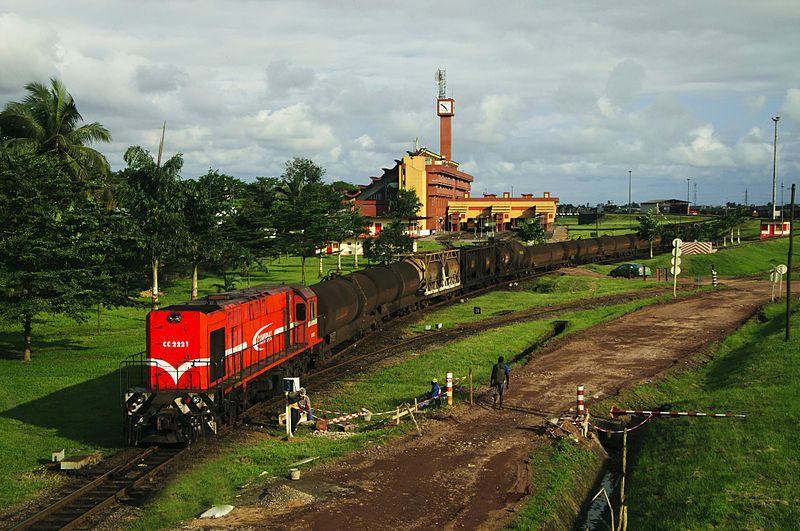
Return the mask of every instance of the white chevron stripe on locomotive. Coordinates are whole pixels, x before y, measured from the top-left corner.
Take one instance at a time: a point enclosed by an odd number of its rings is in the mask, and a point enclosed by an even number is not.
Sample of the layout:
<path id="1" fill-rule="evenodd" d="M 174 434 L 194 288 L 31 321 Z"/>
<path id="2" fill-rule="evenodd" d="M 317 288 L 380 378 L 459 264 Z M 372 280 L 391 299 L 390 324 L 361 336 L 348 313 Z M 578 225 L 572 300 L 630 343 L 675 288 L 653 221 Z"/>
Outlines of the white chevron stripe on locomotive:
<path id="1" fill-rule="evenodd" d="M 184 362 L 176 368 L 167 361 L 159 359 L 151 359 L 147 360 L 147 365 L 158 367 L 164 370 L 173 380 L 176 386 L 182 375 L 196 366 L 206 366 L 210 364 L 210 358 L 200 358 Z"/>

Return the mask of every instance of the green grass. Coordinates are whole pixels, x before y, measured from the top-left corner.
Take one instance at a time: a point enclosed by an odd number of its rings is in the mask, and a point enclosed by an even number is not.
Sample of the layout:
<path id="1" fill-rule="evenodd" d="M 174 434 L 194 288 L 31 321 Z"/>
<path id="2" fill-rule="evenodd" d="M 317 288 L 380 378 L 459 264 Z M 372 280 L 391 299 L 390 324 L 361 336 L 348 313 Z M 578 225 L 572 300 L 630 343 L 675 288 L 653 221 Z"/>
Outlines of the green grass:
<path id="1" fill-rule="evenodd" d="M 719 248 L 716 253 L 699 255 L 685 255 L 681 257 L 681 276 L 688 279 L 695 276 L 710 277 L 711 266 L 714 265 L 719 276 L 762 276 L 767 280 L 771 266 L 778 264 L 786 264 L 788 255 L 788 238 L 783 238 L 763 241 L 747 242 L 737 245 Z M 628 261 L 644 264 L 652 268 L 659 267 L 670 267 L 671 254 L 666 253 L 651 259 L 633 259 Z M 605 274 L 618 265 L 591 264 L 582 267 Z M 798 256 L 800 252 L 800 237 L 796 236 L 794 244 L 794 262 L 798 264 Z"/>
<path id="2" fill-rule="evenodd" d="M 593 452 L 574 443 L 570 440 L 564 437 L 555 440 L 552 445 L 537 449 L 531 456 L 531 466 L 534 473 L 534 483 L 531 495 L 526 500 L 521 510 L 512 524 L 506 529 L 523 530 L 543 529 L 548 523 L 550 528 L 556 528 L 555 522 L 558 518 L 558 507 L 563 503 L 566 493 L 584 489 L 586 479 L 582 473 L 586 468 L 593 468 L 593 463 L 597 458 Z"/>
<path id="3" fill-rule="evenodd" d="M 439 250 L 443 249 L 443 245 L 437 241 L 433 240 L 417 240 L 417 251 L 421 252 Z"/>
<path id="4" fill-rule="evenodd" d="M 615 236 L 638 231 L 637 213 L 630 216 L 626 214 L 607 214 L 599 222 L 599 236 Z M 578 216 L 559 216 L 556 220 L 556 224 L 567 226 L 571 239 L 594 237 L 598 227 L 594 223 L 578 225 Z M 669 214 L 671 215 L 658 216 L 660 224 L 673 223 L 696 223 L 716 218 L 712 216 L 682 216 Z M 747 219 L 740 228 L 741 238 L 746 240 L 757 239 L 759 235 L 760 219 Z"/>
<path id="5" fill-rule="evenodd" d="M 800 397 L 797 385 L 800 375 L 797 354 L 800 349 L 800 335 L 795 324 L 794 336 L 788 344 L 783 341 L 783 305 L 776 304 L 766 307 L 767 323 L 751 322 L 723 341 L 711 360 L 694 370 L 673 373 L 655 384 L 640 386 L 614 400 L 615 405 L 632 409 L 650 409 L 669 402 L 673 410 L 740 413 L 748 415 L 747 419 L 713 419 L 707 418 L 657 419 L 632 436 L 627 495 L 631 527 L 635 529 L 706 529 L 710 528 L 741 529 L 796 529 L 800 514 L 796 501 L 800 482 L 797 472 L 800 461 L 800 449 L 796 429 L 800 422 Z M 597 406 L 598 410 L 607 408 L 609 400 Z"/>
<path id="6" fill-rule="evenodd" d="M 522 282 L 519 286 L 511 289 L 499 289 L 477 297 L 466 299 L 465 303 L 448 306 L 425 317 L 424 321 L 415 324 L 408 331 L 409 335 L 424 333 L 425 324 L 441 323 L 446 327 L 477 321 L 511 311 L 562 304 L 582 300 L 666 286 L 655 282 L 631 281 L 627 279 L 581 277 L 555 273 L 529 281 Z M 481 307 L 481 314 L 475 314 L 473 307 Z"/>

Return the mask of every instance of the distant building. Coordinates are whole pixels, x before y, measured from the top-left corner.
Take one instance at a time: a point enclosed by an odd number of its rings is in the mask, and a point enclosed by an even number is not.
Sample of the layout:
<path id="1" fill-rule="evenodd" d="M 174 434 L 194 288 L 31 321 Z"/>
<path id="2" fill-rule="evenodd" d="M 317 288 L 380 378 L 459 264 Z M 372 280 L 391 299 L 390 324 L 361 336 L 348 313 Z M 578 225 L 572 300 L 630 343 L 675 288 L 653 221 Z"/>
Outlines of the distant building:
<path id="1" fill-rule="evenodd" d="M 493 194 L 486 194 L 481 198 L 472 198 L 468 197 L 450 201 L 447 208 L 450 230 L 471 230 L 488 227 L 500 232 L 517 228 L 522 221 L 538 217 L 545 230 L 550 230 L 555 220 L 558 198 L 550 196 L 550 192 L 544 192 L 541 197 L 535 197 L 531 194 L 523 194 L 519 197 L 511 197 L 510 192 L 504 192 L 500 198 Z"/>
<path id="2" fill-rule="evenodd" d="M 369 233 L 376 236 L 390 220 L 388 209 L 389 202 L 399 189 L 414 190 L 422 204 L 418 217 L 409 221 L 409 233 L 415 236 L 424 236 L 436 231 L 452 231 L 471 230 L 479 226 L 501 231 L 515 228 L 521 220 L 536 217 L 540 218 L 544 227 L 548 229 L 555 220 L 558 199 L 545 192 L 540 198 L 527 193 L 515 198 L 506 192 L 499 198 L 494 194 L 486 194 L 481 198 L 471 198 L 471 185 L 474 180 L 473 176 L 460 170 L 459 163 L 452 160 L 452 119 L 455 113 L 455 100 L 445 97 L 443 74 L 440 70 L 439 94 L 437 100 L 437 114 L 440 118 L 440 154 L 424 147 L 408 152 L 390 168 L 384 168 L 381 177 L 372 177 L 369 184 L 361 186 L 359 190 L 345 194 L 369 221 Z"/>
<path id="3" fill-rule="evenodd" d="M 688 214 L 689 201 L 674 199 L 655 199 L 641 202 L 641 213 L 646 214 L 651 212 L 655 214 L 665 214 L 669 213 L 674 214 Z"/>

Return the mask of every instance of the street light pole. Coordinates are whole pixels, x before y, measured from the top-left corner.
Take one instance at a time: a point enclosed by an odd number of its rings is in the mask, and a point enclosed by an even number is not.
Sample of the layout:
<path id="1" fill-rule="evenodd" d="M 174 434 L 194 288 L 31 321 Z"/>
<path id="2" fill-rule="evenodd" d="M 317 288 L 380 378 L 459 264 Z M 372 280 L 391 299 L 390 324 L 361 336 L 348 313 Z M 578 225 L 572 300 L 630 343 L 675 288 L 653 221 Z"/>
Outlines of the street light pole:
<path id="1" fill-rule="evenodd" d="M 632 211 L 631 203 L 632 201 L 631 197 L 632 183 L 632 172 L 633 171 L 629 170 L 629 197 L 628 206 L 629 222 L 632 221 L 632 215 L 631 217 Z"/>
<path id="2" fill-rule="evenodd" d="M 687 215 L 690 215 L 690 183 L 691 179 L 687 177 Z"/>
<path id="3" fill-rule="evenodd" d="M 629 216 L 632 212 L 631 207 L 632 197 L 631 193 L 632 187 L 632 170 L 629 170 L 629 195 L 628 210 Z"/>
<path id="4" fill-rule="evenodd" d="M 777 116 L 772 118 L 774 125 L 773 159 L 773 168 L 772 191 L 772 214 L 771 219 L 774 220 L 776 219 L 775 211 L 776 189 L 776 172 L 777 150 L 777 136 L 778 122 L 781 117 Z"/>
<path id="5" fill-rule="evenodd" d="M 783 230 L 784 216 L 784 184 L 782 181 L 781 186 L 781 230 Z"/>

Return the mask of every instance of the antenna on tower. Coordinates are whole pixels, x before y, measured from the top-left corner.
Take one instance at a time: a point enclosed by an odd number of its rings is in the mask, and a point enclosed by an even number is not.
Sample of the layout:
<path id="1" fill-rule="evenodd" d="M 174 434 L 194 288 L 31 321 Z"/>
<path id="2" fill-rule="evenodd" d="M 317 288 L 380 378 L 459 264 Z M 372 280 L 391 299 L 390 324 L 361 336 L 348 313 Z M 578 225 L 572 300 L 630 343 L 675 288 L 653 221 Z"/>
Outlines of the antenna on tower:
<path id="1" fill-rule="evenodd" d="M 446 98 L 446 69 L 437 69 L 435 76 L 436 81 L 438 86 L 438 98 L 442 99 Z"/>

